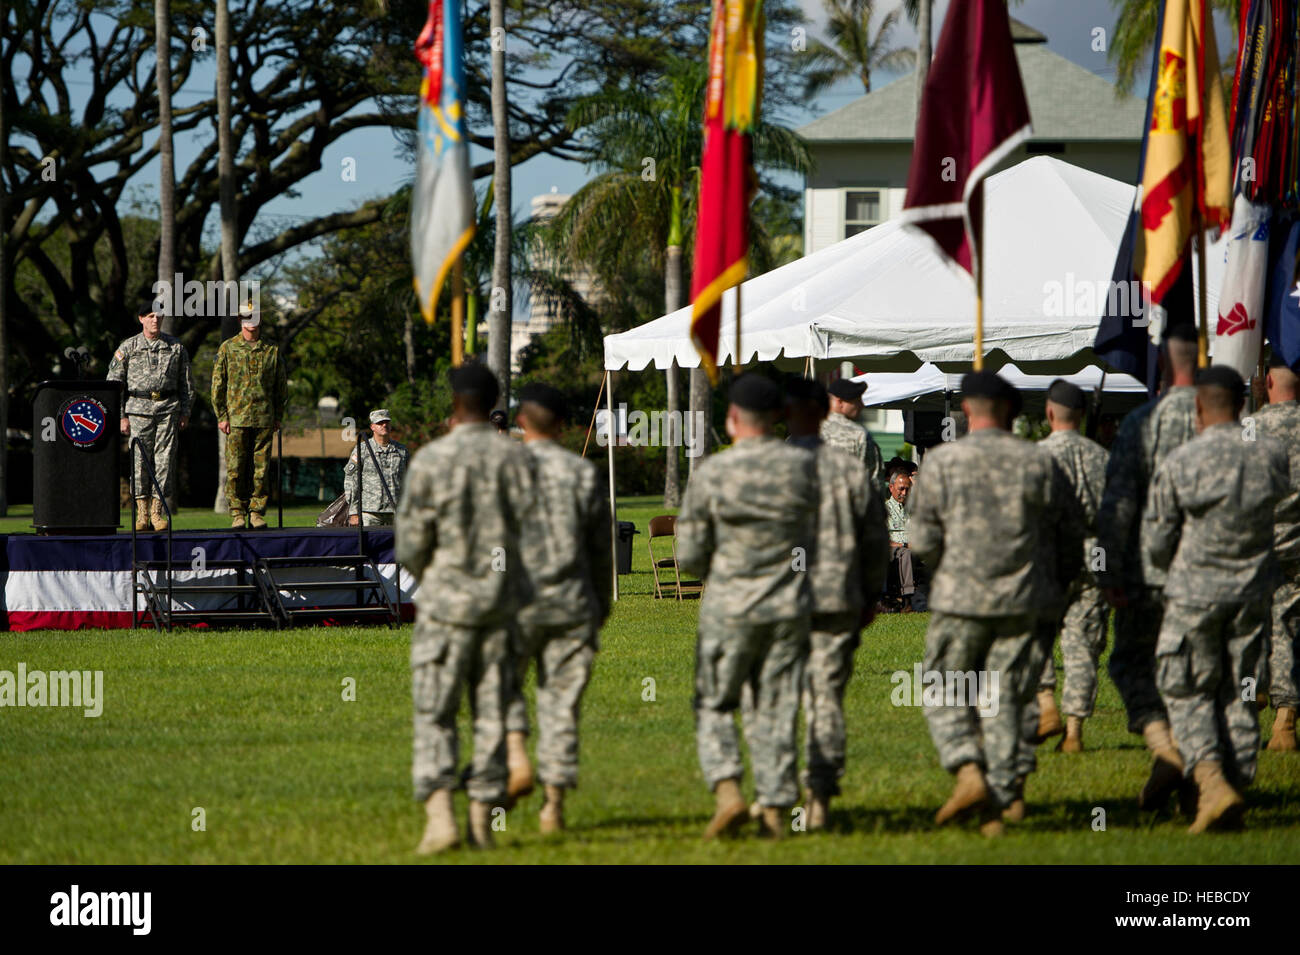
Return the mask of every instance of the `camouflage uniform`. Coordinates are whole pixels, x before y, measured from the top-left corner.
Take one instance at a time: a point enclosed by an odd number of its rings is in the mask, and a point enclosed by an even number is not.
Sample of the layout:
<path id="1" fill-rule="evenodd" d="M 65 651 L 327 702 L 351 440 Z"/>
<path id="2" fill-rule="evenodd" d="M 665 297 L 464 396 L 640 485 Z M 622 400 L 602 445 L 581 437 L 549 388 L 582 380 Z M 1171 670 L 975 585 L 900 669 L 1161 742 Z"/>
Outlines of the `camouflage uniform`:
<path id="1" fill-rule="evenodd" d="M 144 454 L 150 458 L 164 498 L 171 500 L 174 495 L 173 469 L 179 419 L 190 417 L 194 394 L 189 357 L 179 339 L 162 332 L 152 342 L 141 333 L 124 340 L 113 355 L 106 378 L 125 384 L 124 416 L 129 418 L 130 436 L 140 440 Z M 135 458 L 134 488 L 136 497 L 153 497 L 157 493 L 149 480 L 141 455 Z"/>
<path id="2" fill-rule="evenodd" d="M 401 443 L 391 440 L 383 446 L 373 437 L 364 442 L 360 450 L 362 461 L 358 466 L 358 451 L 354 449 L 344 470 L 344 489 L 351 514 L 362 514 L 365 525 L 387 525 L 393 523 L 395 511 L 409 461 L 409 450 Z M 375 472 L 376 460 L 383 478 L 383 482 Z"/>
<path id="3" fill-rule="evenodd" d="M 277 347 L 262 338 L 248 342 L 239 334 L 221 343 L 217 353 L 212 374 L 212 399 L 217 421 L 228 421 L 231 430 L 226 443 L 226 495 L 231 515 L 242 515 L 245 511 L 260 514 L 266 511 L 269 488 L 267 475 L 275 426 L 283 421 L 287 400 L 286 372 Z"/>
<path id="4" fill-rule="evenodd" d="M 769 436 L 740 439 L 733 447 L 698 464 L 687 487 L 677 524 L 677 558 L 682 569 L 707 581 L 699 615 L 694 705 L 700 766 L 711 789 L 723 780 L 741 778 L 743 770 L 734 716 L 745 684 L 750 682 L 756 699 L 752 734 L 748 732 L 758 802 L 767 807 L 792 807 L 797 801 L 797 720 L 804 669 L 808 655 L 812 595 L 803 559 L 816 547 L 817 489 L 815 456 Z"/>
<path id="5" fill-rule="evenodd" d="M 1098 662 L 1106 643 L 1108 607 L 1089 564 L 1096 545 L 1096 516 L 1104 490 L 1108 457 L 1105 448 L 1074 430 L 1061 430 L 1052 433 L 1039 444 L 1052 455 L 1067 477 L 1085 518 L 1088 536 L 1083 543 L 1083 568 L 1066 593 L 1066 608 L 1060 627 L 1060 641 L 1064 665 L 1064 685 L 1061 710 L 1068 716 L 1086 718 L 1092 715 L 1098 684 Z M 1049 643 L 1040 688 L 1055 688 L 1054 662 Z"/>
<path id="6" fill-rule="evenodd" d="M 520 547 L 521 526 L 533 517 L 535 483 L 531 461 L 518 443 L 500 440 L 494 427 L 487 422 L 457 425 L 449 434 L 426 445 L 413 457 L 396 517 L 395 557 L 419 582 L 411 650 L 414 711 L 413 781 L 416 799 L 423 801 L 434 791 L 458 786 L 458 743 L 456 719 L 463 688 L 468 688 L 473 719 L 473 757 L 466 790 L 472 800 L 497 803 L 506 795 L 505 717 L 516 679 L 512 655 L 517 609 L 533 597 Z"/>
<path id="7" fill-rule="evenodd" d="M 1300 521 L 1288 518 L 1300 505 L 1300 402 L 1290 401 L 1267 405 L 1252 416 L 1258 433 L 1272 437 L 1281 442 L 1288 452 L 1292 492 L 1280 506 L 1275 527 L 1274 552 L 1281 565 L 1284 580 L 1272 595 L 1272 632 L 1267 662 L 1270 675 L 1268 690 L 1270 702 L 1274 707 L 1300 707 L 1300 693 L 1297 689 L 1296 659 L 1300 654 Z"/>
<path id="8" fill-rule="evenodd" d="M 820 430 L 821 440 L 832 447 L 842 450 L 863 464 L 877 493 L 883 497 L 887 492 L 887 486 L 882 452 L 868 430 L 854 420 L 837 412 L 830 412 L 823 421 Z"/>
<path id="9" fill-rule="evenodd" d="M 516 692 L 508 706 L 506 732 L 529 732 L 529 721 L 521 686 L 530 660 L 537 662 L 536 708 L 539 727 L 537 747 L 538 776 L 544 784 L 568 788 L 577 786 L 579 703 L 590 676 L 600 628 L 611 610 L 612 568 L 610 514 L 597 467 L 552 440 L 542 439 L 524 445 L 535 466 L 539 507 L 536 519 L 523 529 L 524 553 L 537 591 L 535 599 L 519 614 L 520 632 Z"/>
<path id="10" fill-rule="evenodd" d="M 1229 422 L 1209 427 L 1188 444 L 1172 453 L 1156 471 L 1142 527 L 1142 553 L 1150 565 L 1167 572 L 1165 611 L 1156 649 L 1156 678 L 1188 777 L 1198 761 L 1220 761 L 1230 782 L 1242 786 L 1253 780 L 1260 734 L 1255 699 L 1243 699 L 1243 680 L 1256 677 L 1269 632 L 1271 592 L 1281 578 L 1273 552 L 1274 507 L 1290 494 L 1289 468 L 1285 448 L 1266 436 L 1245 440 L 1241 423 Z"/>
<path id="11" fill-rule="evenodd" d="M 1098 542 L 1105 560 L 1105 569 L 1096 573 L 1099 586 L 1121 588 L 1128 598 L 1128 606 L 1115 610 L 1115 642 L 1109 661 L 1109 672 L 1125 704 L 1131 733 L 1141 734 L 1148 723 L 1167 718 L 1156 683 L 1155 649 L 1163 608 L 1164 573 L 1146 560 L 1140 545 L 1141 525 L 1153 473 L 1167 456 L 1194 436 L 1194 386 L 1177 386 L 1129 413 L 1122 422 L 1111 449 L 1106 476 L 1106 487 L 1097 515 Z"/>
<path id="12" fill-rule="evenodd" d="M 953 773 L 968 761 L 982 766 L 994 804 L 1005 808 L 1016 796 L 1015 778 L 1022 773 L 1020 746 L 1026 705 L 1032 700 L 1042 666 L 1043 626 L 1040 617 L 1058 615 L 1065 583 L 1076 575 L 1082 546 L 1081 523 L 1066 477 L 1048 453 L 1000 429 L 980 429 L 927 454 L 924 481 L 918 483 L 911 515 L 911 546 L 932 570 L 930 593 L 931 619 L 927 630 L 924 670 L 984 673 L 998 678 L 997 709 L 983 713 L 973 705 L 927 706 L 925 713 L 943 767 Z"/>
<path id="13" fill-rule="evenodd" d="M 824 443 L 815 435 L 789 442 L 815 453 L 818 488 L 817 549 L 810 555 L 813 599 L 809 654 L 804 688 L 806 788 L 823 797 L 838 795 L 845 764 L 846 736 L 843 708 L 844 692 L 853 672 L 854 654 L 860 642 L 860 618 L 867 601 L 874 601 L 883 584 L 889 554 L 882 501 L 873 491 L 865 469 L 843 452 Z"/>

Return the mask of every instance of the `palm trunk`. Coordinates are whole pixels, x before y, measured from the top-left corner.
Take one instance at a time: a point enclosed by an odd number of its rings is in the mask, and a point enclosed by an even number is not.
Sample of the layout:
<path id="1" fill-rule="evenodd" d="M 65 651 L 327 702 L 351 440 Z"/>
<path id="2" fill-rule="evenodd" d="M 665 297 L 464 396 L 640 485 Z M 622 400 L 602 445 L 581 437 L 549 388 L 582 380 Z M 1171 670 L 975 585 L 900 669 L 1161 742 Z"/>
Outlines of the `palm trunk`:
<path id="1" fill-rule="evenodd" d="M 917 120 L 919 120 L 925 84 L 931 59 L 931 47 L 932 43 L 931 26 L 932 0 L 919 0 L 917 29 L 918 35 L 916 70 L 916 87 L 915 91 Z"/>
<path id="2" fill-rule="evenodd" d="M 671 189 L 670 219 L 665 261 L 665 313 L 670 314 L 681 308 L 683 295 L 682 252 L 683 231 L 682 226 L 682 192 L 680 186 Z M 680 448 L 665 441 L 665 484 L 664 507 L 677 507 L 680 503 Z M 666 372 L 666 408 L 668 420 L 672 420 L 681 413 L 678 391 L 678 367 L 674 358 Z M 685 438 L 685 429 L 679 437 Z"/>
<path id="3" fill-rule="evenodd" d="M 160 238 L 158 268 L 158 279 L 171 285 L 175 274 L 174 246 L 175 202 L 174 194 L 175 182 L 172 126 L 170 56 L 170 16 L 168 0 L 155 0 L 156 68 L 156 81 L 159 104 L 159 140 L 160 176 L 159 192 L 160 208 Z M 165 333 L 175 334 L 178 318 L 173 314 L 174 308 L 168 308 L 161 327 Z"/>
<path id="4" fill-rule="evenodd" d="M 9 280 L 8 239 L 9 230 L 7 192 L 6 188 L 0 188 L 0 516 L 7 516 L 7 474 L 8 388 L 7 361 L 8 353 L 7 319 L 8 315 L 7 302 Z M 4 111 L 4 97 L 0 94 L 0 176 L 7 165 L 7 141 L 8 133 L 7 118 Z"/>
<path id="5" fill-rule="evenodd" d="M 488 364 L 497 376 L 500 388 L 498 408 L 508 409 L 511 371 L 512 284 L 510 250 L 511 242 L 511 178 L 505 66 L 505 0 L 490 0 L 490 23 L 493 40 L 491 54 L 492 74 L 491 91 L 494 149 L 494 176 L 493 181 L 496 222 L 495 246 L 492 279 L 493 289 L 490 295 Z"/>
<path id="6" fill-rule="evenodd" d="M 404 321 L 403 336 L 405 359 L 405 368 L 407 383 L 415 385 L 415 364 L 416 358 L 414 336 L 414 323 L 411 310 L 407 308 Z"/>
<path id="7" fill-rule="evenodd" d="M 710 399 L 711 389 L 707 374 L 703 367 L 697 367 L 690 370 L 690 388 L 689 401 L 690 419 L 692 423 L 698 420 L 697 412 L 703 412 L 704 433 L 695 438 L 701 451 L 696 457 L 688 457 L 691 475 L 697 461 L 701 461 L 711 448 L 711 404 Z"/>
<path id="8" fill-rule="evenodd" d="M 217 0 L 215 24 L 216 42 L 216 96 L 218 109 L 219 191 L 221 230 L 221 269 L 223 282 L 233 282 L 239 279 L 236 191 L 231 123 L 231 70 L 229 46 L 230 30 L 228 0 Z M 226 513 L 228 509 L 224 478 L 226 471 L 226 436 L 218 430 L 218 479 L 213 512 Z M 223 340 L 239 333 L 238 314 L 222 315 L 221 336 Z"/>

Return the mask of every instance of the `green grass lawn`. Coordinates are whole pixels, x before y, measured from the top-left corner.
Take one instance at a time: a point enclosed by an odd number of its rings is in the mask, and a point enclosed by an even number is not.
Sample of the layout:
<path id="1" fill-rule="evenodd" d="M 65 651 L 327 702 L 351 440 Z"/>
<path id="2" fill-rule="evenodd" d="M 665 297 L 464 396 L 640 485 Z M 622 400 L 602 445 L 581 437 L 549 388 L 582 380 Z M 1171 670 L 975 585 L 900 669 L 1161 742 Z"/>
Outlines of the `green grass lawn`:
<path id="1" fill-rule="evenodd" d="M 424 814 L 410 796 L 410 700 L 407 630 L 314 628 L 295 631 L 155 634 L 150 631 L 0 634 L 0 669 L 103 669 L 106 700 L 101 718 L 85 719 L 77 709 L 0 709 L 0 862 L 55 863 L 413 862 Z M 635 567 L 606 630 L 584 706 L 581 788 L 570 798 L 568 833 L 552 841 L 538 835 L 536 794 L 509 814 L 495 853 L 453 852 L 442 862 L 671 862 L 1140 863 L 1293 863 L 1300 855 L 1300 756 L 1262 753 L 1245 832 L 1191 837 L 1180 819 L 1139 816 L 1132 801 L 1148 767 L 1140 741 L 1125 732 L 1122 708 L 1112 685 L 1104 679 L 1097 715 L 1086 727 L 1087 754 L 1064 757 L 1045 745 L 1028 790 L 1030 817 L 1001 841 L 988 842 L 970 828 L 936 831 L 929 821 L 951 786 L 938 765 L 921 710 L 892 707 L 890 675 L 920 659 L 926 615 L 884 617 L 866 632 L 848 694 L 849 770 L 832 813 L 833 831 L 768 844 L 752 837 L 710 845 L 698 839 L 712 808 L 696 762 L 691 705 L 695 604 L 653 600 L 644 535 L 634 547 Z M 626 502 L 619 516 L 644 525 L 660 509 L 650 499 Z M 1092 830 L 1095 806 L 1106 810 L 1106 831 Z M 356 702 L 343 702 L 342 683 L 356 680 Z M 197 806 L 206 814 L 206 831 L 190 828 Z M 642 701 L 645 679 L 655 680 L 656 701 Z"/>

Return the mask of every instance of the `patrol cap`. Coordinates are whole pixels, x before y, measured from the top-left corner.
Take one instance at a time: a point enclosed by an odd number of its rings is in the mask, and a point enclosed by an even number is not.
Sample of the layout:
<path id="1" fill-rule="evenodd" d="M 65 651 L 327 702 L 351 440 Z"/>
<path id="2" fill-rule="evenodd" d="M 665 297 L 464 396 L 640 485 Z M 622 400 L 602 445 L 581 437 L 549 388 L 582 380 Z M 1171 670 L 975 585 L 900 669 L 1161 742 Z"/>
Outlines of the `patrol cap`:
<path id="1" fill-rule="evenodd" d="M 982 370 L 969 372 L 963 376 L 961 383 L 961 391 L 964 396 L 1006 401 L 1009 406 L 1012 418 L 1018 416 L 1023 406 L 1022 398 L 1018 390 L 996 373 Z"/>
<path id="2" fill-rule="evenodd" d="M 792 403 L 805 401 L 814 404 L 824 412 L 829 409 L 828 390 L 818 381 L 800 376 L 791 375 L 786 378 L 784 385 L 785 398 L 787 402 Z"/>
<path id="3" fill-rule="evenodd" d="M 1197 343 L 1199 338 L 1196 326 L 1189 322 L 1178 322 L 1166 327 L 1162 337 L 1163 341 L 1174 340 L 1187 343 Z"/>
<path id="4" fill-rule="evenodd" d="M 1067 408 L 1082 411 L 1086 405 L 1086 396 L 1083 390 L 1076 385 L 1063 379 L 1058 378 L 1049 385 L 1047 396 L 1048 400 Z"/>
<path id="5" fill-rule="evenodd" d="M 867 384 L 863 382 L 856 382 L 847 378 L 838 378 L 827 387 L 828 394 L 851 403 L 860 402 L 863 395 L 867 389 Z"/>
<path id="6" fill-rule="evenodd" d="M 484 412 L 488 411 L 496 402 L 499 395 L 499 386 L 495 375 L 483 365 L 475 361 L 450 369 L 448 378 L 453 394 L 469 399 Z"/>
<path id="7" fill-rule="evenodd" d="M 747 411 L 758 412 L 771 412 L 780 410 L 783 403 L 781 392 L 774 382 L 760 374 L 752 372 L 739 376 L 732 384 L 729 394 L 729 402 Z"/>
<path id="8" fill-rule="evenodd" d="M 369 419 L 371 424 L 375 424 L 387 422 L 391 423 L 391 417 L 389 413 L 386 409 L 377 409 L 370 412 Z"/>
<path id="9" fill-rule="evenodd" d="M 1240 403 L 1244 401 L 1246 390 L 1246 385 L 1240 374 L 1233 367 L 1226 365 L 1213 365 L 1199 371 L 1195 380 L 1196 387 L 1213 387 L 1225 390 L 1231 395 L 1234 403 Z"/>
<path id="10" fill-rule="evenodd" d="M 567 420 L 567 404 L 562 392 L 550 385 L 541 382 L 528 384 L 522 387 L 519 393 L 519 402 L 524 403 L 534 403 L 549 412 L 560 420 Z"/>

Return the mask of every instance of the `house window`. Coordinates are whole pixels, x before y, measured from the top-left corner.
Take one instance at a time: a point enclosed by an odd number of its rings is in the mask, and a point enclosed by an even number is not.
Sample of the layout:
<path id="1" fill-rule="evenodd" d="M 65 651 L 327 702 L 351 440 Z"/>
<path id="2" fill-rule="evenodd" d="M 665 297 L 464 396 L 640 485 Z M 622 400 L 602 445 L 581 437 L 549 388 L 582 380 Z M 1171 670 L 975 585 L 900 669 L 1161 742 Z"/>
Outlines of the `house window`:
<path id="1" fill-rule="evenodd" d="M 850 237 L 868 229 L 882 221 L 882 197 L 881 190 L 850 190 L 845 193 L 844 239 Z"/>

